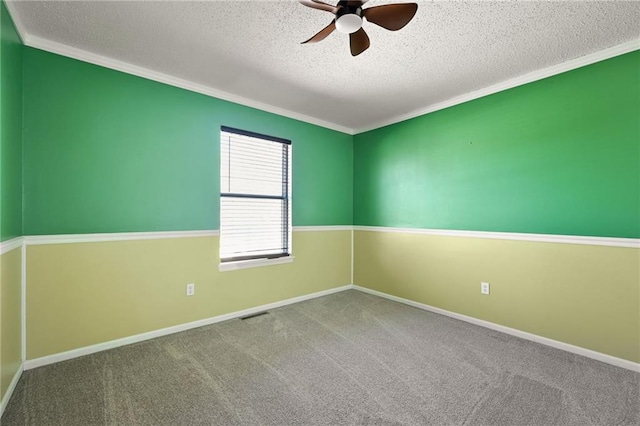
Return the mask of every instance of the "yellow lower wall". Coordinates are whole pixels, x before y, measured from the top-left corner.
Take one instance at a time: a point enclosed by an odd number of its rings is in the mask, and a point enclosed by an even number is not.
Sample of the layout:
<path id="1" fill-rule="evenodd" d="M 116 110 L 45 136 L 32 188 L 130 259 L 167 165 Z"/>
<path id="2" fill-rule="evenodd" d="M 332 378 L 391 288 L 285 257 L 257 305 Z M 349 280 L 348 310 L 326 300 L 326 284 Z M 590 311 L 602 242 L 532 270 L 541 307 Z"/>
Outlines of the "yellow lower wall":
<path id="1" fill-rule="evenodd" d="M 220 315 L 345 285 L 350 283 L 351 231 L 309 231 L 293 233 L 294 263 L 226 272 L 218 272 L 218 237 L 204 237 L 108 242 L 39 245 L 27 246 L 27 359 L 33 359 L 129 336 Z M 355 231 L 354 280 L 356 284 L 386 293 L 636 362 L 640 362 L 640 250 L 629 248 L 426 235 L 410 233 Z M 20 250 L 3 254 L 2 319 L 2 387 L 3 393 L 19 361 L 19 279 Z M 491 283 L 491 296 L 480 295 L 480 281 Z M 188 282 L 196 283 L 196 296 L 186 298 L 185 289 Z"/>
<path id="2" fill-rule="evenodd" d="M 332 230 L 293 232 L 293 263 L 233 271 L 218 272 L 218 237 L 204 237 L 41 245 L 27 246 L 27 360 L 33 359 L 112 340 L 207 318 L 350 284 L 351 264 L 351 231 Z M 186 297 L 186 283 L 195 283 L 195 296 Z"/>
<path id="3" fill-rule="evenodd" d="M 635 362 L 640 362 L 640 250 L 631 248 L 443 236 L 395 232 L 355 231 L 354 283 L 364 287 L 578 346 Z M 491 295 L 480 294 L 481 281 L 491 283 Z"/>
<path id="4" fill-rule="evenodd" d="M 21 359 L 21 271 L 22 253 L 20 248 L 16 248 L 0 256 L 0 399 L 4 398 L 6 392 L 20 366 Z"/>

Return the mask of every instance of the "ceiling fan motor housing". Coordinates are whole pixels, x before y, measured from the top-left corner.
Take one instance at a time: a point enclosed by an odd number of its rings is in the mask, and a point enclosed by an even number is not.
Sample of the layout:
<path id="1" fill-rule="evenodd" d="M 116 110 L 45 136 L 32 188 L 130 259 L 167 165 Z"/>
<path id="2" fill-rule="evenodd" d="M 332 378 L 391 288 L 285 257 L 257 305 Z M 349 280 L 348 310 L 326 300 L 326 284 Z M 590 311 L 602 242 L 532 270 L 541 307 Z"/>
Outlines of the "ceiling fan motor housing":
<path id="1" fill-rule="evenodd" d="M 335 26 L 338 31 L 343 33 L 350 34 L 359 30 L 362 26 L 362 12 L 363 10 L 361 6 L 350 6 L 347 1 L 340 1 L 338 4 L 339 8 L 336 14 Z"/>

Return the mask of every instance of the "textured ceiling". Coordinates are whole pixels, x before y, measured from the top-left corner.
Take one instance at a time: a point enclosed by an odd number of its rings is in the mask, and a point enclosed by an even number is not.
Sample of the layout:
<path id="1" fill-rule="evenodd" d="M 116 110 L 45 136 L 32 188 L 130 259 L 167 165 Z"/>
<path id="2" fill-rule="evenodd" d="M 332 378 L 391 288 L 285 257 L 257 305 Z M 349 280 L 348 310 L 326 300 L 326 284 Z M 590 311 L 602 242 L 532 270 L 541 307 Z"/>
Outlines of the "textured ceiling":
<path id="1" fill-rule="evenodd" d="M 28 42 L 30 36 L 60 43 L 318 119 L 349 129 L 365 129 L 461 95 L 487 87 L 518 76 L 640 38 L 640 2 L 460 2 L 452 1 L 420 2 L 415 19 L 399 32 L 390 32 L 365 21 L 364 26 L 371 40 L 371 48 L 356 58 L 349 55 L 348 36 L 336 32 L 320 43 L 311 45 L 299 44 L 331 22 L 332 14 L 310 9 L 294 1 L 123 2 L 109 1 L 20 1 L 11 3 L 11 10 Z M 372 0 L 365 7 L 395 2 Z"/>

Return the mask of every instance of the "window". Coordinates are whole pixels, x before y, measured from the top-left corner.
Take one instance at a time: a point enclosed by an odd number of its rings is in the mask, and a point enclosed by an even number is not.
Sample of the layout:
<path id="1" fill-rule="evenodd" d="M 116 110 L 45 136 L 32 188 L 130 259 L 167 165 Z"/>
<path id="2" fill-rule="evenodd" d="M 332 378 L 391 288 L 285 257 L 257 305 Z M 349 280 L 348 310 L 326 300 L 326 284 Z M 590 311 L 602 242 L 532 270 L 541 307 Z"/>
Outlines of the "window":
<path id="1" fill-rule="evenodd" d="M 291 249 L 291 141 L 222 126 L 221 130 L 220 157 L 221 182 L 220 201 L 220 253 L 221 263 L 259 259 L 272 259 L 290 256 Z"/>

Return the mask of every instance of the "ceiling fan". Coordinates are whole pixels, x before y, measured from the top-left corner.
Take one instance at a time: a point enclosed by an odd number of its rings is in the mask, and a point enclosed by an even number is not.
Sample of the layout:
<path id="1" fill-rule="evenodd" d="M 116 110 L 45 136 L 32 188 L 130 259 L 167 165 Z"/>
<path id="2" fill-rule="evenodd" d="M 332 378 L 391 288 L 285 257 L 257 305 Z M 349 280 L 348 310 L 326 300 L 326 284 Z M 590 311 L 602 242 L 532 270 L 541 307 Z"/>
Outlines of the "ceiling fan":
<path id="1" fill-rule="evenodd" d="M 362 27 L 363 18 L 388 30 L 395 31 L 399 30 L 409 23 L 414 16 L 419 6 L 415 3 L 398 3 L 371 7 L 366 9 L 361 8 L 368 0 L 341 0 L 334 6 L 319 0 L 298 0 L 304 5 L 314 9 L 323 10 L 334 14 L 335 18 L 330 24 L 302 44 L 319 42 L 324 39 L 335 30 L 350 35 L 350 48 L 352 56 L 357 56 L 366 50 L 370 45 L 370 40 Z"/>

